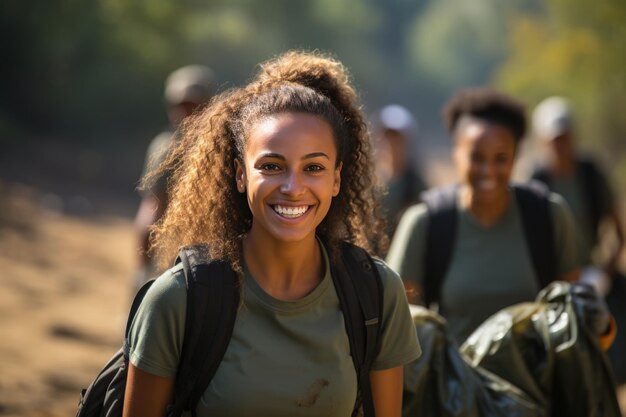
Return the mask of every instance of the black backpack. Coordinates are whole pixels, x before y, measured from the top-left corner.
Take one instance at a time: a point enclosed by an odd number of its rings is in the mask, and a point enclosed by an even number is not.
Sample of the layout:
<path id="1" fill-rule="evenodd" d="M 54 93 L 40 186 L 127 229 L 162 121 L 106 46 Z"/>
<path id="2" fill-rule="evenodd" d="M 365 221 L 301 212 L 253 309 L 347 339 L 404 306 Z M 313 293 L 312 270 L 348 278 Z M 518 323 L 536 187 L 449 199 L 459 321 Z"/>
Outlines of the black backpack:
<path id="1" fill-rule="evenodd" d="M 181 359 L 174 387 L 174 401 L 167 409 L 167 417 L 178 417 L 188 409 L 194 417 L 197 403 L 213 377 L 225 353 L 232 334 L 240 297 L 237 277 L 228 264 L 208 259 L 206 246 L 196 245 L 182 249 L 176 261 L 183 264 L 187 291 L 187 311 Z M 337 258 L 330 253 L 331 274 L 343 313 L 352 357 L 358 380 L 358 393 L 353 416 L 362 411 L 365 417 L 374 416 L 374 411 L 369 376 L 371 366 L 379 351 L 383 301 L 383 291 L 382 282 L 372 258 L 363 249 L 343 241 Z M 124 345 L 109 361 L 89 387 L 81 391 L 77 417 L 120 417 L 122 413 L 129 357 L 129 344 L 128 335 L 132 321 L 146 293 L 154 281 L 144 284 L 136 295 L 131 307 L 126 328 Z"/>
<path id="2" fill-rule="evenodd" d="M 604 207 L 600 191 L 601 185 L 605 180 L 602 173 L 598 169 L 595 163 L 590 159 L 578 155 L 576 162 L 576 173 L 579 184 L 581 184 L 584 197 L 584 202 L 587 206 L 590 224 L 591 241 L 596 242 L 598 228 L 603 216 L 610 210 L 610 207 Z M 536 170 L 532 175 L 532 179 L 544 183 L 548 188 L 552 188 L 553 175 L 547 168 L 543 167 Z"/>
<path id="3" fill-rule="evenodd" d="M 424 270 L 423 299 L 426 306 L 439 301 L 441 288 L 450 263 L 456 241 L 457 225 L 457 198 L 458 186 L 452 185 L 446 187 L 433 189 L 423 194 L 423 200 L 427 207 L 429 220 L 426 232 L 426 248 L 424 256 Z M 557 270 L 555 241 L 548 197 L 549 192 L 545 186 L 536 182 L 525 184 L 515 184 L 513 187 L 520 213 L 525 239 L 539 283 L 540 287 L 544 287 L 555 279 Z"/>

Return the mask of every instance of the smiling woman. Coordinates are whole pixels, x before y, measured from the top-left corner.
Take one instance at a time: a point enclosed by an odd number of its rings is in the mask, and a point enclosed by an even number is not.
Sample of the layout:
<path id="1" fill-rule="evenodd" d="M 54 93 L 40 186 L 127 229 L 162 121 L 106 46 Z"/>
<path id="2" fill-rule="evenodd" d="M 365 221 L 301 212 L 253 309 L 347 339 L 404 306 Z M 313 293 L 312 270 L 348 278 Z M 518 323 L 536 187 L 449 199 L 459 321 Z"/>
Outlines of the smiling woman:
<path id="1" fill-rule="evenodd" d="M 391 266 L 400 273 L 414 302 L 437 307 L 448 323 L 448 333 L 461 343 L 488 317 L 504 307 L 534 299 L 539 290 L 553 280 L 573 280 L 577 278 L 579 262 L 575 250 L 575 231 L 569 210 L 561 197 L 533 187 L 511 184 L 511 176 L 518 147 L 525 133 L 526 121 L 524 106 L 512 98 L 491 89 L 479 88 L 458 91 L 444 109 L 444 117 L 453 140 L 453 157 L 459 180 L 453 187 L 433 190 L 426 195 L 426 203 L 409 208 L 400 222 L 387 258 Z"/>
<path id="2" fill-rule="evenodd" d="M 384 243 L 381 222 L 378 218 L 368 134 L 356 95 L 340 62 L 317 54 L 291 52 L 262 65 L 258 77 L 246 87 L 219 94 L 205 109 L 186 120 L 180 133 L 182 138 L 161 166 L 146 178 L 146 184 L 165 170 L 173 173 L 169 186 L 171 201 L 162 221 L 153 232 L 153 245 L 164 265 L 172 261 L 181 246 L 207 242 L 208 258 L 226 262 L 238 275 L 242 304 L 236 316 L 233 333 L 219 368 L 193 411 L 199 416 L 217 415 L 244 416 L 357 415 L 362 404 L 365 416 L 400 417 L 402 397 L 402 367 L 420 354 L 401 279 L 380 260 L 369 261 L 369 274 L 345 261 L 348 247 L 368 256 L 350 243 L 371 250 Z M 158 278 L 147 294 L 130 329 L 130 363 L 124 410 L 124 416 L 162 416 L 170 400 L 183 345 L 186 298 L 183 269 L 175 266 Z M 357 366 L 359 351 L 354 349 L 349 317 L 355 311 L 345 308 L 345 293 L 339 290 L 337 276 L 348 274 L 355 286 L 369 286 L 365 279 L 375 275 L 380 307 L 379 319 L 358 322 L 358 328 L 378 324 L 375 354 L 364 369 Z"/>

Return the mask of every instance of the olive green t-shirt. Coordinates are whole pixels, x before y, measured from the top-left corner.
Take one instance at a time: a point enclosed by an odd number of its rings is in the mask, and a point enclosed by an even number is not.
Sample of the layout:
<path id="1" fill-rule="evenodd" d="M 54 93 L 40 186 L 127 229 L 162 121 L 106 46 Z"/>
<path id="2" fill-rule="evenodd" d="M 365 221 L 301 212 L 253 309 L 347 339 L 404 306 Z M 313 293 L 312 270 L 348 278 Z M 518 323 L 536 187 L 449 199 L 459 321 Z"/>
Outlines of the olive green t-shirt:
<path id="1" fill-rule="evenodd" d="M 450 264 L 442 283 L 439 312 L 448 320 L 448 333 L 460 343 L 482 322 L 500 309 L 516 303 L 533 300 L 540 289 L 525 239 L 515 194 L 510 191 L 511 202 L 500 220 L 494 225 L 486 227 L 478 223 L 468 210 L 458 210 L 458 229 Z M 405 280 L 410 280 L 422 286 L 423 281 L 428 278 L 423 275 L 426 233 L 428 219 L 427 206 L 420 204 L 409 208 L 400 222 L 386 261 Z M 560 276 L 577 268 L 580 264 L 576 244 L 576 236 L 570 212 L 562 198 L 552 193 L 549 198 L 554 230 L 557 271 Z"/>
<path id="2" fill-rule="evenodd" d="M 327 255 L 323 250 L 326 263 L 326 272 L 322 281 L 311 293 L 296 301 L 281 301 L 267 294 L 248 273 L 244 273 L 243 306 L 237 314 L 234 331 L 225 355 L 213 379 L 201 398 L 197 408 L 198 416 L 350 416 L 356 397 L 356 374 L 349 351 L 349 344 L 343 317 L 330 273 Z M 175 378 L 181 350 L 185 320 L 186 296 L 183 272 L 181 266 L 176 266 L 159 277 L 148 292 L 132 324 L 130 335 L 131 352 L 130 361 L 137 367 L 152 374 L 169 378 Z M 403 286 L 399 277 L 378 259 L 376 263 L 383 282 L 384 296 L 381 349 L 373 365 L 373 370 L 380 370 L 401 366 L 417 358 L 420 354 L 416 333 L 413 327 Z"/>

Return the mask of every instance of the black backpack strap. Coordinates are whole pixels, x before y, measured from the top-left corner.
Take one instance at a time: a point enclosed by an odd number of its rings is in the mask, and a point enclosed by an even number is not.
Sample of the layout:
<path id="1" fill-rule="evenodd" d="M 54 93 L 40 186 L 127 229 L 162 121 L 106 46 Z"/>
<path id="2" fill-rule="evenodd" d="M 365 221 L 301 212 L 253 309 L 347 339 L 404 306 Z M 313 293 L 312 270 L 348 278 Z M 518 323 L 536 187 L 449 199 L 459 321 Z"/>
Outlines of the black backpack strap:
<path id="1" fill-rule="evenodd" d="M 544 184 L 549 188 L 553 187 L 552 186 L 552 175 L 547 167 L 542 166 L 535 168 L 535 169 L 531 176 L 531 180 L 542 182 Z"/>
<path id="2" fill-rule="evenodd" d="M 600 195 L 601 179 L 602 175 L 598 170 L 595 164 L 590 160 L 579 158 L 577 160 L 577 174 L 583 188 L 584 200 L 587 205 L 590 223 L 591 241 L 596 243 L 597 237 L 597 233 L 600 222 L 603 216 L 607 211 L 608 208 L 602 206 L 603 200 Z"/>
<path id="3" fill-rule="evenodd" d="M 209 384 L 223 358 L 232 335 L 240 297 L 237 276 L 226 262 L 209 260 L 207 247 L 203 245 L 195 245 L 182 249 L 177 260 L 183 264 L 187 288 L 187 310 L 184 337 L 180 362 L 175 385 L 174 402 L 168 409 L 168 417 L 180 416 L 184 410 L 189 410 L 194 417 L 197 403 Z"/>
<path id="4" fill-rule="evenodd" d="M 440 188 L 432 189 L 422 194 L 422 200 L 426 205 L 428 212 L 428 223 L 426 231 L 426 243 L 424 257 L 423 300 L 426 306 L 439 301 L 441 288 L 450 263 L 457 235 L 457 199 L 458 185 L 453 185 Z"/>
<path id="5" fill-rule="evenodd" d="M 541 288 L 543 288 L 557 278 L 557 260 L 553 225 L 549 200 L 549 191 L 546 186 L 536 181 L 532 181 L 526 184 L 515 184 L 513 187 L 519 210 L 526 243 L 530 254 L 533 266 Z"/>
<path id="6" fill-rule="evenodd" d="M 383 289 L 382 282 L 377 269 L 372 259 L 365 250 L 344 241 L 341 245 L 341 251 L 338 259 L 331 255 L 331 273 L 344 317 L 352 358 L 358 378 L 358 388 L 357 401 L 353 412 L 353 416 L 359 415 L 359 409 L 363 406 L 363 416 L 371 417 L 375 416 L 369 376 L 371 366 L 379 352 L 381 340 L 381 326 L 383 306 Z"/>

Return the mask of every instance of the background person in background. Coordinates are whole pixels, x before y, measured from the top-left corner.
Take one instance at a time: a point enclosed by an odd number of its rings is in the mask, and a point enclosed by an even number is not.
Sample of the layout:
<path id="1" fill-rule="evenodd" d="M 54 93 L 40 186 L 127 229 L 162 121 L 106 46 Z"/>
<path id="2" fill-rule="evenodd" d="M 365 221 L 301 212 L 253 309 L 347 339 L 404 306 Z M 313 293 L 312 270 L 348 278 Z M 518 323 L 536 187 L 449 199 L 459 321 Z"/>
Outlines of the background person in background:
<path id="1" fill-rule="evenodd" d="M 625 241 L 623 229 L 616 200 L 606 176 L 592 159 L 576 151 L 572 108 L 568 101 L 561 97 L 550 97 L 541 102 L 536 108 L 533 115 L 534 134 L 545 143 L 548 153 L 547 164 L 536 169 L 531 178 L 544 182 L 553 191 L 563 196 L 568 203 L 580 232 L 578 236 L 578 245 L 579 255 L 584 265 L 595 265 L 600 268 L 610 277 L 616 272 L 620 256 L 624 248 Z M 596 251 L 601 240 L 600 227 L 604 220 L 610 221 L 617 241 L 607 260 L 593 259 L 599 257 Z M 607 294 L 605 285 L 602 296 Z"/>
<path id="2" fill-rule="evenodd" d="M 511 98 L 491 89 L 479 88 L 463 90 L 456 93 L 444 108 L 444 118 L 453 142 L 453 161 L 459 177 L 458 184 L 424 193 L 424 203 L 409 208 L 400 221 L 387 258 L 389 265 L 401 275 L 413 303 L 437 304 L 439 311 L 447 320 L 449 334 L 460 343 L 483 321 L 498 310 L 516 303 L 533 300 L 543 286 L 555 279 L 574 281 L 578 278 L 578 263 L 575 232 L 570 211 L 559 195 L 510 184 L 510 180 L 518 148 L 526 130 L 525 106 Z"/>
<path id="3" fill-rule="evenodd" d="M 387 222 L 389 236 L 392 237 L 398 222 L 405 209 L 420 201 L 420 195 L 426 188 L 418 166 L 416 154 L 417 128 L 417 122 L 411 113 L 404 107 L 394 104 L 383 107 L 374 117 L 373 123 L 374 143 L 376 154 L 376 169 L 379 180 L 385 185 L 386 192 L 381 201 L 382 208 Z"/>
<path id="4" fill-rule="evenodd" d="M 536 107 L 533 114 L 533 124 L 535 136 L 545 144 L 548 158 L 545 164 L 537 168 L 531 178 L 544 182 L 553 191 L 563 196 L 571 208 L 578 230 L 578 252 L 584 266 L 580 280 L 594 286 L 599 294 L 605 298 L 617 323 L 618 330 L 626 328 L 626 279 L 618 270 L 620 256 L 623 252 L 625 243 L 623 224 L 620 217 L 618 204 L 606 175 L 590 157 L 577 152 L 575 143 L 574 118 L 571 104 L 564 97 L 548 97 Z M 626 384 L 626 336 L 622 330 L 617 335 L 614 343 L 608 351 L 618 382 Z M 609 253 L 602 253 L 601 244 L 612 233 L 615 237 L 614 245 L 609 249 Z"/>
<path id="5" fill-rule="evenodd" d="M 149 145 L 146 154 L 142 176 L 156 167 L 164 160 L 170 146 L 176 139 L 176 130 L 184 118 L 190 115 L 200 106 L 209 101 L 216 91 L 215 77 L 212 70 L 206 66 L 196 65 L 190 65 L 177 69 L 166 78 L 164 96 L 167 108 L 167 114 L 171 125 L 170 129 L 163 131 L 154 138 Z M 157 274 L 157 269 L 149 254 L 149 241 L 150 229 L 163 215 L 169 200 L 166 186 L 170 174 L 164 174 L 153 182 L 150 187 L 142 191 L 140 204 L 134 222 L 135 229 L 139 246 L 139 266 L 135 276 L 133 292 L 139 288 L 143 283 Z"/>

